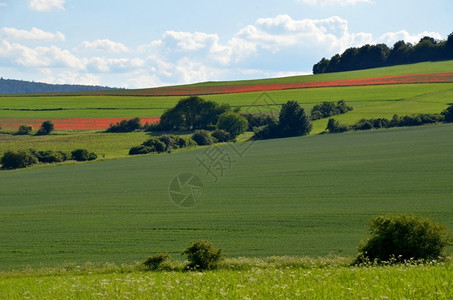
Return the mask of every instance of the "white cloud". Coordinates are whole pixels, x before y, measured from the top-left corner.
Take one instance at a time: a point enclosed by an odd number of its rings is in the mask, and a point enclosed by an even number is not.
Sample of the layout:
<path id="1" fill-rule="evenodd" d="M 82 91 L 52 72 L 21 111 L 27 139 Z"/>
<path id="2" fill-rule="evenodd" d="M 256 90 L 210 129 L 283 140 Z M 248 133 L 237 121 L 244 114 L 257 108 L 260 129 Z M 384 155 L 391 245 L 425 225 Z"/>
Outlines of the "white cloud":
<path id="1" fill-rule="evenodd" d="M 403 30 L 396 32 L 392 32 L 386 33 L 379 37 L 378 41 L 384 43 L 385 43 L 390 47 L 394 45 L 397 41 L 403 40 L 406 42 L 414 44 L 419 43 L 420 39 L 426 36 L 432 37 L 438 40 L 442 40 L 443 39 L 441 35 L 439 33 L 435 32 L 429 32 L 425 31 L 421 33 L 417 34 L 411 34 L 405 30 Z"/>
<path id="2" fill-rule="evenodd" d="M 52 41 L 65 41 L 65 35 L 60 32 L 53 33 L 44 31 L 40 29 L 33 27 L 30 31 L 24 30 L 8 27 L 4 27 L 0 29 L 0 36 L 8 40 L 29 40 Z"/>
<path id="3" fill-rule="evenodd" d="M 7 3 L 0 2 L 0 7 L 7 7 L 8 6 Z"/>
<path id="4" fill-rule="evenodd" d="M 100 40 L 96 40 L 92 42 L 86 41 L 85 40 L 79 48 L 79 49 L 88 50 L 92 50 L 108 52 L 117 53 L 124 53 L 129 51 L 129 50 L 124 44 L 116 42 L 111 41 L 107 39 L 102 39 Z"/>
<path id="5" fill-rule="evenodd" d="M 30 0 L 28 7 L 33 10 L 41 12 L 46 12 L 55 10 L 58 11 L 63 11 L 65 10 L 64 6 L 65 2 L 65 0 Z"/>
<path id="6" fill-rule="evenodd" d="M 355 5 L 359 3 L 372 3 L 372 1 L 370 0 L 297 0 L 297 2 L 300 2 L 311 5 L 317 5 L 324 6 L 333 5 L 337 5 L 346 6 Z"/>

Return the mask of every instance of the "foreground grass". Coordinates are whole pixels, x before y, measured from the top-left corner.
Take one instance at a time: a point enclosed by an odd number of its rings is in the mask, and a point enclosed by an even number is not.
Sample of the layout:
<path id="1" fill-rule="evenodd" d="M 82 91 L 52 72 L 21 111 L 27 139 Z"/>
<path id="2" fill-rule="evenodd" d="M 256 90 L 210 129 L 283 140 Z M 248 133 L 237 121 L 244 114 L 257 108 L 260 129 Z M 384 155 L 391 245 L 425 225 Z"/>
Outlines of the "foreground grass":
<path id="1" fill-rule="evenodd" d="M 253 263 L 236 259 L 236 264 L 242 263 L 250 267 L 234 270 L 222 269 L 203 273 L 193 272 L 147 272 L 110 267 L 105 273 L 87 270 L 82 271 L 72 270 L 64 273 L 30 274 L 12 274 L 4 273 L 0 275 L 0 298 L 7 299 L 89 298 L 94 299 L 116 298 L 127 299 L 213 299 L 217 298 L 240 299 L 283 299 L 294 298 L 319 299 L 452 299 L 453 269 L 450 259 L 443 263 L 382 266 L 352 267 L 345 265 L 345 259 L 332 259 L 329 264 L 320 264 L 324 259 L 308 259 L 313 265 L 293 265 L 288 258 L 276 258 L 277 262 L 257 260 Z M 301 262 L 305 260 L 293 258 L 292 260 Z M 278 264 L 283 261 L 288 261 L 287 265 Z"/>

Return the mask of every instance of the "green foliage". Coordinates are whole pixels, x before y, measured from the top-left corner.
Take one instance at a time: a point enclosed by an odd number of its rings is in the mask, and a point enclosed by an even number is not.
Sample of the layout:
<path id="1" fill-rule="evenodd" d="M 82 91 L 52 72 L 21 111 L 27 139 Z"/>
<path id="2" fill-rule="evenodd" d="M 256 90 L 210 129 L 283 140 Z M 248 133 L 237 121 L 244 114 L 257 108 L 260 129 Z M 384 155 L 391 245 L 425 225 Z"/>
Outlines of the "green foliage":
<path id="1" fill-rule="evenodd" d="M 278 126 L 280 135 L 284 137 L 298 136 L 305 135 L 309 134 L 312 129 L 312 124 L 310 118 L 306 113 L 304 109 L 300 105 L 297 101 L 289 101 L 285 104 L 283 104 L 279 115 L 279 122 Z"/>
<path id="2" fill-rule="evenodd" d="M 218 121 L 217 126 L 216 124 L 217 129 L 223 130 L 229 132 L 231 136 L 231 138 L 235 138 L 246 131 L 248 127 L 248 122 L 246 118 L 237 113 L 231 112 L 227 112 L 221 115 L 220 114 Z"/>
<path id="3" fill-rule="evenodd" d="M 71 152 L 71 157 L 73 160 L 80 161 L 89 161 L 97 159 L 97 157 L 96 153 L 92 152 L 87 151 L 89 150 L 83 149 L 77 149 Z"/>
<path id="4" fill-rule="evenodd" d="M 143 126 L 141 123 L 140 118 L 137 117 L 129 120 L 120 120 L 122 121 L 115 123 L 117 124 L 111 124 L 107 130 L 106 131 L 106 132 L 115 133 L 132 132 L 143 128 Z"/>
<path id="5" fill-rule="evenodd" d="M 38 161 L 36 157 L 32 155 L 33 154 L 28 151 L 7 151 L 2 157 L 0 161 L 3 169 L 11 169 L 24 168 L 32 165 L 37 163 Z"/>
<path id="6" fill-rule="evenodd" d="M 160 153 L 165 152 L 167 147 L 166 144 L 159 139 L 157 138 L 151 138 L 143 143 L 142 145 L 147 147 L 151 150 L 148 152 L 155 152 Z"/>
<path id="7" fill-rule="evenodd" d="M 213 247 L 212 243 L 205 241 L 199 240 L 201 241 L 194 242 L 185 250 L 181 253 L 186 255 L 189 262 L 188 269 L 193 270 L 197 270 L 201 271 L 206 270 L 211 270 L 216 268 L 218 263 L 222 260 L 224 256 L 221 249 L 217 249 Z"/>
<path id="8" fill-rule="evenodd" d="M 453 122 L 453 104 L 450 105 L 450 106 L 441 113 L 444 117 L 444 121 L 448 123 L 449 123 Z M 453 40 L 453 33 L 452 35 L 451 34 Z"/>
<path id="9" fill-rule="evenodd" d="M 66 161 L 69 157 L 70 156 L 66 153 L 61 151 L 54 151 L 50 150 L 42 151 L 30 150 L 31 153 L 37 158 L 39 162 L 46 163 L 56 163 Z"/>
<path id="10" fill-rule="evenodd" d="M 33 128 L 32 126 L 28 125 L 20 125 L 17 133 L 15 134 L 20 135 L 28 135 L 32 132 Z"/>
<path id="11" fill-rule="evenodd" d="M 206 145 L 210 145 L 214 143 L 214 142 L 211 136 L 208 131 L 204 130 L 197 130 L 192 136 L 191 138 L 197 143 L 197 145 L 203 146 Z"/>
<path id="12" fill-rule="evenodd" d="M 325 101 L 322 103 L 314 106 L 311 112 L 311 119 L 313 120 L 317 120 L 322 118 L 326 118 L 335 115 L 343 114 L 349 111 L 353 110 L 353 108 L 347 105 L 345 101 L 341 100 L 336 103 L 334 102 L 329 102 Z"/>
<path id="13" fill-rule="evenodd" d="M 182 130 L 205 129 L 213 128 L 218 121 L 220 115 L 230 110 L 229 105 L 221 105 L 212 101 L 207 101 L 197 96 L 192 96 L 180 100 L 175 107 L 169 109 L 162 114 L 159 125 L 159 129 L 164 130 Z"/>
<path id="14" fill-rule="evenodd" d="M 51 133 L 55 128 L 54 123 L 50 120 L 46 121 L 44 121 L 41 126 L 37 133 L 37 135 L 47 135 Z"/>
<path id="15" fill-rule="evenodd" d="M 171 256 L 167 253 L 158 253 L 150 257 L 144 262 L 142 263 L 150 270 L 157 270 L 161 264 L 168 260 L 170 257 Z"/>
<path id="16" fill-rule="evenodd" d="M 413 259 L 418 260 L 428 260 L 437 259 L 443 256 L 443 252 L 446 247 L 451 244 L 450 234 L 445 226 L 435 223 L 429 219 L 420 216 L 403 214 L 401 215 L 388 215 L 380 216 L 371 220 L 369 231 L 371 236 L 366 243 L 359 246 L 359 254 L 357 260 L 358 263 L 369 261 L 384 262 L 394 261 L 401 262 Z"/>
<path id="17" fill-rule="evenodd" d="M 277 121 L 274 115 L 273 114 L 265 113 L 242 113 L 240 114 L 246 118 L 248 122 L 248 126 L 247 130 L 250 131 L 254 131 L 254 128 L 257 127 L 267 126 L 268 125 L 277 123 Z"/>
<path id="18" fill-rule="evenodd" d="M 211 136 L 218 142 L 228 142 L 232 140 L 230 133 L 224 130 L 218 129 L 217 129 L 211 133 Z"/>
<path id="19" fill-rule="evenodd" d="M 143 143 L 139 146 L 132 147 L 129 152 L 129 155 L 133 155 L 146 154 L 156 152 L 154 153 L 170 152 L 175 149 L 189 148 L 197 145 L 193 140 L 189 138 L 185 138 L 174 135 L 166 135 L 166 134 L 157 138 L 153 138 L 149 139 Z"/>
<path id="20" fill-rule="evenodd" d="M 332 118 L 331 117 L 328 121 L 328 123 L 326 129 L 329 133 L 338 133 L 345 132 L 350 130 L 349 126 L 342 124 L 339 123 L 339 121 L 337 121 Z"/>

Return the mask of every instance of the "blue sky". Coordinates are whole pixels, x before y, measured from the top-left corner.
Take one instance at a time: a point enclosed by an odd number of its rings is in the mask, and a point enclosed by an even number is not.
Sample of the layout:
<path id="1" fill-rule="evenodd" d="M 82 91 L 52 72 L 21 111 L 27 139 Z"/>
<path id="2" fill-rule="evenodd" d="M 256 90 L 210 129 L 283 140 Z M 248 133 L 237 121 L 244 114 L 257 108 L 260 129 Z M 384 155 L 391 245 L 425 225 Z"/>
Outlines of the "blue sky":
<path id="1" fill-rule="evenodd" d="M 422 1 L 418 0 L 301 0 L 272 1 L 268 0 L 194 0 L 190 1 L 174 0 L 159 1 L 135 0 L 0 0 L 0 77 L 53 83 L 92 84 L 131 88 L 137 88 L 215 80 L 227 80 L 271 77 L 311 73 L 312 66 L 322 58 L 331 56 L 349 47 L 383 42 L 391 46 L 399 40 L 415 43 L 423 36 L 428 35 L 438 39 L 446 39 L 453 30 L 453 0 Z"/>

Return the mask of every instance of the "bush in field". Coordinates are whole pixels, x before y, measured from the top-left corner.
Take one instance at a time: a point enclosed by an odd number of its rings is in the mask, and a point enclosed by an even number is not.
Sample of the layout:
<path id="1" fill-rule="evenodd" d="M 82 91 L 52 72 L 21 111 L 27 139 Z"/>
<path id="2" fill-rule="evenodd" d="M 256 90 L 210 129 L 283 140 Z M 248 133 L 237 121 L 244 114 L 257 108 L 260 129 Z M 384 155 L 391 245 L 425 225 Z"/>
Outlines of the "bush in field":
<path id="1" fill-rule="evenodd" d="M 219 261 L 223 260 L 223 254 L 221 249 L 217 249 L 213 247 L 212 243 L 205 241 L 198 241 L 193 243 L 185 250 L 181 253 L 187 255 L 189 263 L 187 268 L 191 270 L 208 270 L 215 269 Z"/>
<path id="2" fill-rule="evenodd" d="M 160 141 L 164 143 L 166 147 L 165 151 L 170 152 L 171 150 L 195 146 L 196 144 L 194 141 L 188 138 L 184 138 L 179 136 L 174 135 L 170 135 L 164 134 L 158 138 Z"/>
<path id="3" fill-rule="evenodd" d="M 341 100 L 336 103 L 334 102 L 328 102 L 326 101 L 320 104 L 314 106 L 311 112 L 311 119 L 314 120 L 325 118 L 335 115 L 343 114 L 349 111 L 353 110 L 353 108 L 347 105 L 345 101 Z"/>
<path id="4" fill-rule="evenodd" d="M 2 157 L 0 161 L 3 169 L 11 169 L 24 168 L 32 165 L 37 163 L 39 161 L 38 160 L 33 154 L 28 151 L 7 151 Z"/>
<path id="5" fill-rule="evenodd" d="M 151 152 L 155 152 L 160 153 L 165 152 L 167 147 L 166 144 L 157 138 L 151 138 L 143 143 L 142 145 L 148 147 L 150 151 L 149 153 Z"/>
<path id="6" fill-rule="evenodd" d="M 37 135 L 47 135 L 54 131 L 55 127 L 53 122 L 49 120 L 48 121 L 44 121 L 41 126 L 37 133 Z"/>
<path id="7" fill-rule="evenodd" d="M 170 258 L 170 255 L 166 253 L 158 253 L 148 258 L 143 264 L 150 270 L 157 270 L 161 264 Z"/>
<path id="8" fill-rule="evenodd" d="M 345 132 L 350 130 L 349 126 L 342 124 L 338 123 L 340 122 L 335 120 L 332 118 L 328 120 L 328 123 L 326 129 L 327 131 L 328 129 L 329 133 L 338 133 Z"/>
<path id="9" fill-rule="evenodd" d="M 126 120 L 120 120 L 122 121 L 115 123 L 117 124 L 111 124 L 107 130 L 106 131 L 106 132 L 113 133 L 132 132 L 136 130 L 142 129 L 143 127 L 139 118 L 132 118 L 134 119 Z"/>
<path id="10" fill-rule="evenodd" d="M 17 133 L 15 134 L 20 135 L 28 135 L 32 132 L 33 128 L 32 126 L 28 125 L 20 125 Z"/>
<path id="11" fill-rule="evenodd" d="M 228 142 L 232 140 L 230 133 L 224 130 L 218 129 L 211 133 L 211 136 L 218 142 Z"/>
<path id="12" fill-rule="evenodd" d="M 88 150 L 84 149 L 78 149 L 71 152 L 71 157 L 73 160 L 80 161 L 89 161 L 97 159 L 97 155 L 93 152 L 89 152 Z"/>
<path id="13" fill-rule="evenodd" d="M 442 110 L 442 114 L 444 118 L 444 122 L 450 123 L 453 122 L 453 105 L 450 105 L 448 108 L 443 111 Z"/>
<path id="14" fill-rule="evenodd" d="M 56 163 L 66 161 L 69 157 L 67 153 L 60 151 L 54 151 L 50 150 L 44 151 L 38 151 L 31 149 L 30 148 L 30 152 L 37 158 L 39 162 L 46 163 Z"/>
<path id="15" fill-rule="evenodd" d="M 277 120 L 274 115 L 262 113 L 242 113 L 240 114 L 246 118 L 248 122 L 248 126 L 247 130 L 250 131 L 254 131 L 255 126 L 256 127 L 266 126 L 268 125 L 277 123 Z"/>
<path id="16" fill-rule="evenodd" d="M 138 146 L 136 146 L 132 147 L 129 151 L 129 155 L 138 155 L 151 153 L 153 149 L 149 147 L 142 145 Z"/>
<path id="17" fill-rule="evenodd" d="M 402 214 L 404 215 L 386 215 L 375 218 L 369 224 L 369 231 L 371 236 L 366 243 L 359 246 L 359 253 L 356 262 L 360 263 L 369 261 L 384 262 L 392 261 L 401 262 L 412 259 L 419 260 L 424 260 L 437 259 L 442 256 L 445 248 L 451 244 L 450 235 L 445 226 L 440 225 L 433 222 L 429 219 L 419 216 Z"/>
<path id="18" fill-rule="evenodd" d="M 191 138 L 197 143 L 197 145 L 203 146 L 204 145 L 209 145 L 213 144 L 213 141 L 211 136 L 208 131 L 202 130 L 197 130 L 192 136 Z"/>
<path id="19" fill-rule="evenodd" d="M 246 118 L 237 113 L 231 112 L 227 112 L 221 115 L 220 115 L 217 123 L 216 128 L 222 130 L 229 132 L 232 138 L 234 139 L 235 138 L 246 131 L 248 127 L 248 122 Z"/>

